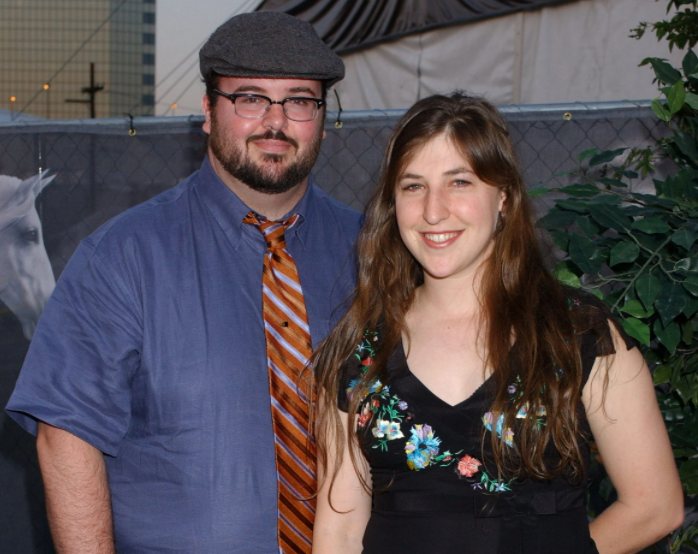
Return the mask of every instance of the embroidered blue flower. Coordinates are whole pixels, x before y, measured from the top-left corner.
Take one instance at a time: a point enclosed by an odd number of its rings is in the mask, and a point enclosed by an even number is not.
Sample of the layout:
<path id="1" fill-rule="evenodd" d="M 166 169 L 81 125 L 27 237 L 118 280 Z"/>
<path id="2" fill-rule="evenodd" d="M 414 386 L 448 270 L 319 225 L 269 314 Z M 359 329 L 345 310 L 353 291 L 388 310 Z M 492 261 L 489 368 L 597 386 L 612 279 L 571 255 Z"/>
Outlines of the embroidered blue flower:
<path id="1" fill-rule="evenodd" d="M 503 439 L 508 446 L 513 446 L 513 442 L 514 432 L 509 428 L 503 429 L 504 415 L 499 413 L 495 426 L 495 431 L 499 437 Z M 492 412 L 486 412 L 482 418 L 483 424 L 488 431 L 492 432 L 492 429 L 494 420 L 494 416 Z"/>
<path id="2" fill-rule="evenodd" d="M 432 428 L 426 424 L 417 424 L 412 427 L 410 440 L 405 444 L 405 450 L 408 459 L 407 462 L 409 468 L 415 470 L 423 469 L 429 466 L 433 457 L 437 456 L 439 452 L 440 439 L 434 436 Z"/>
<path id="3" fill-rule="evenodd" d="M 380 380 L 376 379 L 370 385 L 365 395 L 371 394 L 379 392 L 384 388 Z M 350 381 L 349 386 L 346 388 L 347 396 L 350 400 L 352 395 L 359 384 L 361 378 L 357 378 Z"/>
<path id="4" fill-rule="evenodd" d="M 399 409 L 404 411 L 405 410 L 408 408 L 408 404 L 403 400 L 400 400 L 397 405 L 397 406 Z"/>

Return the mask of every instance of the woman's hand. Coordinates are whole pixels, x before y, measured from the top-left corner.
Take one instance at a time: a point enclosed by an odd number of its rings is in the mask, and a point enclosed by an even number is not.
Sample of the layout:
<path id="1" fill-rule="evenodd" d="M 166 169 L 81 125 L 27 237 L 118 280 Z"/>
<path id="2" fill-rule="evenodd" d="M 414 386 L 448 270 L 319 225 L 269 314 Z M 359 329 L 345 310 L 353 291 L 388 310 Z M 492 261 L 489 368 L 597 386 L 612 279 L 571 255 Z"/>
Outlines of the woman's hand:
<path id="1" fill-rule="evenodd" d="M 666 536 L 681 525 L 684 514 L 682 490 L 666 429 L 657 402 L 651 375 L 639 350 L 635 348 L 628 350 L 613 323 L 609 323 L 615 344 L 616 354 L 607 358 L 598 358 L 583 392 L 583 401 L 591 428 L 606 470 L 618 494 L 618 499 L 590 524 L 591 534 L 601 554 L 634 553 Z M 604 382 L 607 370 L 609 381 L 604 397 Z"/>

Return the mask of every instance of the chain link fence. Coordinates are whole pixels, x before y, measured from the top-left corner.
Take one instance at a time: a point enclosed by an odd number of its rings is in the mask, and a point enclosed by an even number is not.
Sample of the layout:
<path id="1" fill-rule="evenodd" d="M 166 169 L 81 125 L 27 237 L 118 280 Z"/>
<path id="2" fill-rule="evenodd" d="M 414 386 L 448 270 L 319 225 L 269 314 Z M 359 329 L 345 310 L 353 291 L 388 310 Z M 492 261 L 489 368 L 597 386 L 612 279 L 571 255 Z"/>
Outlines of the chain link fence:
<path id="1" fill-rule="evenodd" d="M 45 246 L 55 277 L 59 276 L 80 241 L 113 216 L 177 184 L 198 168 L 206 152 L 206 135 L 201 131 L 202 117 L 52 121 L 0 126 L 0 174 L 26 179 L 43 172 L 56 176 L 35 201 L 42 223 Z M 669 134 L 669 130 L 652 115 L 648 102 L 617 102 L 613 103 L 503 107 L 528 185 L 543 182 L 571 183 L 572 176 L 554 174 L 577 168 L 577 155 L 588 147 L 603 150 L 624 147 L 644 147 Z M 313 173 L 317 184 L 333 197 L 362 211 L 377 181 L 383 152 L 391 130 L 403 112 L 392 111 L 343 112 L 341 126 L 336 125 L 337 113 L 328 113 L 326 124 L 327 135 Z M 0 416 L 0 551 L 4 554 L 41 554 L 54 552 L 44 512 L 43 492 L 33 439 L 2 412 Z M 4 407 L 13 388 L 29 343 L 16 316 L 5 306 L 0 304 L 0 407 Z M 649 179 L 632 185 L 642 188 L 652 187 Z M 535 205 L 539 216 L 547 208 L 542 202 Z M 660 165 L 657 170 L 662 173 L 668 169 Z"/>

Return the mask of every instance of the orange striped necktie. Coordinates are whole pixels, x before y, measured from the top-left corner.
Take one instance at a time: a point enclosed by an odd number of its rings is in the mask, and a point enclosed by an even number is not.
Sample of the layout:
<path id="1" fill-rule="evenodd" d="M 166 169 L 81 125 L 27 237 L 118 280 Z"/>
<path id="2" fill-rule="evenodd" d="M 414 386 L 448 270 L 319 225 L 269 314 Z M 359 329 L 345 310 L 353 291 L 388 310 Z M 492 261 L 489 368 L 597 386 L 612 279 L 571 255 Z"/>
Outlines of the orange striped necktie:
<path id="1" fill-rule="evenodd" d="M 242 222 L 258 227 L 266 239 L 266 249 L 263 270 L 263 314 L 267 352 L 267 362 L 270 388 L 272 421 L 274 430 L 278 488 L 278 535 L 280 554 L 311 553 L 312 534 L 315 506 L 315 500 L 302 500 L 316 491 L 315 460 L 315 448 L 309 437 L 307 398 L 299 389 L 299 377 L 311 354 L 311 340 L 306 309 L 296 264 L 286 248 L 285 233 L 295 225 L 299 216 L 295 214 L 284 221 L 270 221 L 249 211 Z"/>

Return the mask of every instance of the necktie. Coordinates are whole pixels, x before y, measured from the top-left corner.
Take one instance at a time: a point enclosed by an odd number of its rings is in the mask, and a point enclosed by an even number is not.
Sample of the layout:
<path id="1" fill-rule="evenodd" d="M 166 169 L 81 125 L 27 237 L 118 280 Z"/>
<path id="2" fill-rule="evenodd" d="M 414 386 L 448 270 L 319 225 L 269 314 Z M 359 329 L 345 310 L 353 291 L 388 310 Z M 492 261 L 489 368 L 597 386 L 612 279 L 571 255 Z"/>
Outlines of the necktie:
<path id="1" fill-rule="evenodd" d="M 257 227 L 265 237 L 267 249 L 264 260 L 262 285 L 263 291 L 263 309 L 271 403 L 272 422 L 275 435 L 275 446 L 278 486 L 278 540 L 281 554 L 310 553 L 315 506 L 315 500 L 301 500 L 314 492 L 316 487 L 314 446 L 309 439 L 309 427 L 306 395 L 298 392 L 299 376 L 311 353 L 311 340 L 303 295 L 295 262 L 286 249 L 285 234 L 298 220 L 297 214 L 282 222 L 270 221 L 249 211 L 243 222 Z"/>

